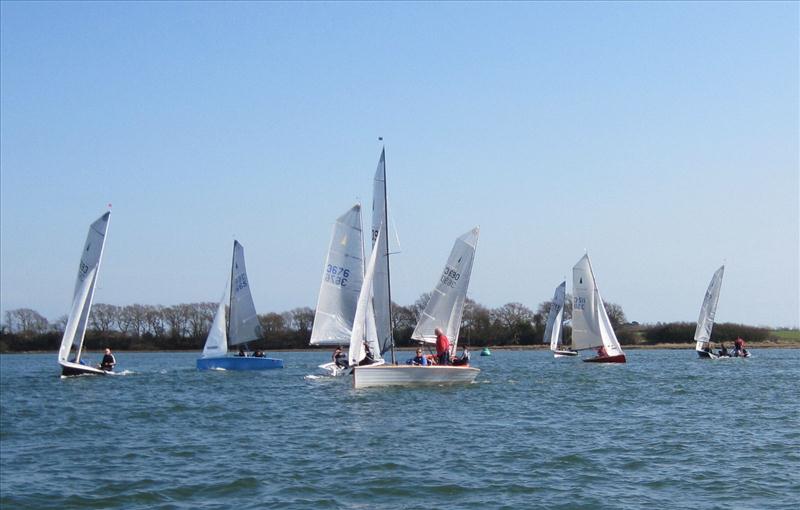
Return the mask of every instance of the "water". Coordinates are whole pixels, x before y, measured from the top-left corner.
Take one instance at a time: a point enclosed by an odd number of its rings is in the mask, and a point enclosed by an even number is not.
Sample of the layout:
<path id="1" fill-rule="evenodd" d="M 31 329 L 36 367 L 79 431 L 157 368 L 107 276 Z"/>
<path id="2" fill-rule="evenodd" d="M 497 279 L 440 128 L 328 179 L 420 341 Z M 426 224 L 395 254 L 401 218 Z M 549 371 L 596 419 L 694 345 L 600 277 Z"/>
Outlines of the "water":
<path id="1" fill-rule="evenodd" d="M 55 355 L 0 355 L 0 505 L 4 509 L 92 508 L 161 509 L 284 508 L 288 509 L 573 508 L 743 509 L 796 508 L 800 499 L 800 350 L 758 350 L 750 360 L 697 360 L 691 351 L 630 351 L 628 365 L 585 364 L 576 359 L 555 359 L 544 351 L 498 351 L 490 358 L 473 357 L 482 371 L 475 384 L 459 387 L 352 390 L 350 379 L 306 378 L 328 353 L 281 353 L 288 368 L 258 373 L 196 372 L 193 353 L 116 353 L 125 376 L 59 379 Z"/>

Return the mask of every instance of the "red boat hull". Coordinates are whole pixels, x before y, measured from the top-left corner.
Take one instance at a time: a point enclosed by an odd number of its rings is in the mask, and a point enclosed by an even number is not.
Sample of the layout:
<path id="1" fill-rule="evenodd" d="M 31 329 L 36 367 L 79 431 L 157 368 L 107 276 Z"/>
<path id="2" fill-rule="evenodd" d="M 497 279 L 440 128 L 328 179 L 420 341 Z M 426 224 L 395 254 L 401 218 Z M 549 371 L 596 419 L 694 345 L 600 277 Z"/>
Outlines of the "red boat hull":
<path id="1" fill-rule="evenodd" d="M 605 363 L 626 363 L 626 358 L 624 354 L 619 355 L 602 357 L 597 357 L 583 360 L 584 362 Z"/>

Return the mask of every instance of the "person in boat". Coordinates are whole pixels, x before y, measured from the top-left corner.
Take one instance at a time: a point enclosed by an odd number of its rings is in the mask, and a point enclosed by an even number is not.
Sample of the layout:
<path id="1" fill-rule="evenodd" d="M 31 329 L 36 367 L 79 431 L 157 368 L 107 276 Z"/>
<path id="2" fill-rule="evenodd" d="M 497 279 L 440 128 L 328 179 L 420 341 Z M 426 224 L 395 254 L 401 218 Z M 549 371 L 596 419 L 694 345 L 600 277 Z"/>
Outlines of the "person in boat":
<path id="1" fill-rule="evenodd" d="M 452 364 L 455 366 L 464 366 L 469 365 L 470 357 L 470 353 L 467 346 L 462 346 L 462 352 L 461 356 L 454 359 Z"/>
<path id="2" fill-rule="evenodd" d="M 727 349 L 724 344 L 725 343 L 721 343 L 721 347 L 718 353 L 718 356 L 721 357 L 725 357 L 729 356 Z"/>
<path id="3" fill-rule="evenodd" d="M 608 354 L 604 345 L 601 345 L 597 350 L 597 357 L 600 358 L 608 357 Z"/>
<path id="4" fill-rule="evenodd" d="M 365 351 L 365 357 L 357 365 L 362 366 L 373 364 L 375 362 L 374 357 L 366 341 L 363 343 Z"/>
<path id="5" fill-rule="evenodd" d="M 711 342 L 707 343 L 703 350 L 705 352 L 709 354 L 713 354 L 713 351 L 711 347 Z"/>
<path id="6" fill-rule="evenodd" d="M 734 348 L 732 356 L 736 357 L 741 356 L 745 356 L 747 352 L 745 346 L 744 340 L 739 336 L 734 343 Z"/>
<path id="7" fill-rule="evenodd" d="M 254 354 L 252 355 L 255 357 L 261 358 L 265 357 L 264 353 L 260 350 L 256 350 Z"/>
<path id="8" fill-rule="evenodd" d="M 450 365 L 450 347 L 449 340 L 441 328 L 436 328 L 435 331 L 436 338 L 437 360 L 437 365 Z"/>
<path id="9" fill-rule="evenodd" d="M 418 348 L 416 351 L 416 356 L 408 360 L 407 364 L 411 365 L 426 366 L 428 365 L 427 359 L 425 355 L 423 355 L 422 349 Z"/>
<path id="10" fill-rule="evenodd" d="M 332 356 L 332 360 L 338 368 L 347 368 L 349 363 L 348 364 L 347 356 L 342 350 L 341 346 L 337 346 L 337 347 Z"/>
<path id="11" fill-rule="evenodd" d="M 241 357 L 245 357 L 246 355 L 244 350 L 243 347 L 240 347 L 238 352 L 236 356 Z"/>
<path id="12" fill-rule="evenodd" d="M 113 371 L 114 366 L 116 365 L 116 361 L 114 356 L 112 353 L 110 348 L 106 348 L 105 353 L 103 357 L 99 368 L 105 371 Z"/>

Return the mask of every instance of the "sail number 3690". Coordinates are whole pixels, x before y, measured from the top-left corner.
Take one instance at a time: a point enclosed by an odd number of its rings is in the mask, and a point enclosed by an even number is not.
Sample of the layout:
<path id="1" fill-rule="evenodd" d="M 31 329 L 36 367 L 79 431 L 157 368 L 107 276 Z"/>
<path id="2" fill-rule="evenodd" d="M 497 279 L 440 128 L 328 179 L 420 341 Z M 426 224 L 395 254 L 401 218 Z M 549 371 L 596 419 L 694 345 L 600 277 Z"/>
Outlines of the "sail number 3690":
<path id="1" fill-rule="evenodd" d="M 441 279 L 441 283 L 450 287 L 455 287 L 456 283 L 460 278 L 460 273 L 456 271 L 452 268 L 448 266 L 446 266 L 443 271 Z"/>

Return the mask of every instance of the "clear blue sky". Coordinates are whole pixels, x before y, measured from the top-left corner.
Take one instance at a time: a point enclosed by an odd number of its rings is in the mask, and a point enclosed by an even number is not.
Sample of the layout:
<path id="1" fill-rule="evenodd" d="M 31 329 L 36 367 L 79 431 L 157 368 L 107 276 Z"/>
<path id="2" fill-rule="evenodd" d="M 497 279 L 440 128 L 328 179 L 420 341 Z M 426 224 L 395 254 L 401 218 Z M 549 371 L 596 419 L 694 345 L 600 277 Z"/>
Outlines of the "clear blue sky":
<path id="1" fill-rule="evenodd" d="M 256 307 L 261 313 L 315 305 L 331 223 L 358 199 L 370 208 L 372 179 L 383 137 L 386 144 L 390 207 L 403 250 L 392 261 L 394 300 L 407 305 L 432 287 L 456 237 L 477 224 L 482 228 L 469 296 L 492 308 L 515 300 L 535 309 L 588 248 L 604 299 L 620 304 L 631 321 L 696 321 L 704 291 L 716 267 L 727 263 L 717 320 L 776 326 L 800 324 L 798 119 L 799 3 L 243 3 L 1 2 L 0 301 L 3 310 L 30 306 L 53 320 L 68 312 L 80 250 L 89 224 L 114 203 L 96 302 L 160 304 L 217 300 L 228 275 L 233 237 L 244 245 Z"/>

